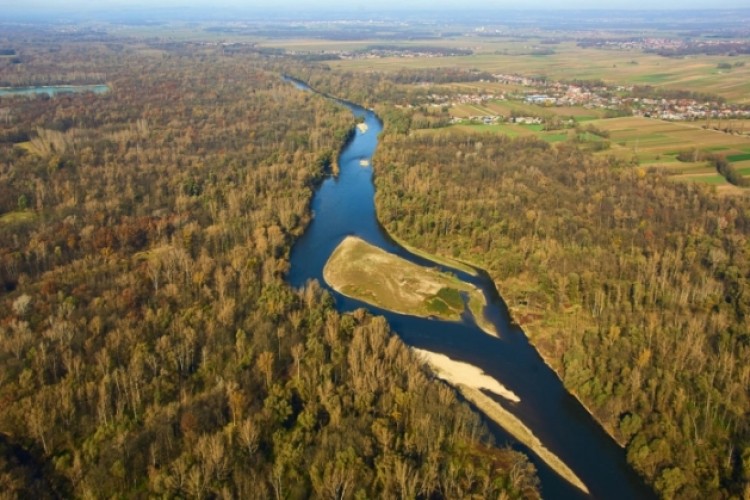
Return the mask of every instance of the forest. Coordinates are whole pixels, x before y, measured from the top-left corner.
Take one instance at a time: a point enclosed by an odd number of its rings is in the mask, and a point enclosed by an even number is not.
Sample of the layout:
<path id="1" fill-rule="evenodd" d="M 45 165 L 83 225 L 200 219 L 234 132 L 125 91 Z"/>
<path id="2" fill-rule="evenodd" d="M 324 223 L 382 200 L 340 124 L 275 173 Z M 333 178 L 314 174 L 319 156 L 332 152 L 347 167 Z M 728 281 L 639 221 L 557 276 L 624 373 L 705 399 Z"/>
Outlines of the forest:
<path id="1" fill-rule="evenodd" d="M 304 74 L 312 70 L 279 56 L 222 51 L 220 47 L 186 43 L 74 42 L 30 35 L 13 43 L 24 62 L 3 68 L 2 81 L 19 84 L 106 79 L 110 93 L 0 99 L 0 383 L 0 490 L 3 498 L 118 497 L 271 498 L 377 498 L 539 498 L 539 487 L 534 468 L 523 454 L 495 445 L 481 419 L 446 384 L 434 379 L 382 320 L 361 310 L 345 316 L 336 312 L 331 296 L 315 281 L 296 291 L 284 282 L 291 246 L 310 220 L 309 203 L 313 190 L 329 169 L 355 121 L 347 110 L 315 94 L 300 92 L 280 78 L 283 73 Z"/>
<path id="2" fill-rule="evenodd" d="M 303 76 L 317 88 L 373 106 L 386 124 L 374 161 L 378 219 L 391 234 L 420 250 L 461 259 L 486 269 L 520 325 L 569 390 L 581 400 L 600 423 L 627 451 L 628 460 L 664 498 L 746 498 L 750 493 L 750 430 L 746 421 L 750 406 L 750 334 L 747 317 L 750 310 L 750 212 L 746 197 L 721 197 L 708 186 L 673 182 L 662 170 L 648 169 L 611 157 L 594 157 L 572 141 L 552 145 L 540 140 L 430 127 L 433 119 L 422 109 L 403 106 L 430 88 L 399 85 L 404 76 L 374 73 L 337 73 L 306 68 Z"/>
<path id="3" fill-rule="evenodd" d="M 380 219 L 390 233 L 425 251 L 455 257 L 487 269 L 523 330 L 566 385 L 626 449 L 629 462 L 666 498 L 746 498 L 750 493 L 750 431 L 748 424 L 750 373 L 750 238 L 750 209 L 745 198 L 719 197 L 707 187 L 670 181 L 663 173 L 604 158 L 596 158 L 570 143 L 549 144 L 538 139 L 445 130 L 412 130 L 387 125 L 375 159 L 376 203 Z"/>

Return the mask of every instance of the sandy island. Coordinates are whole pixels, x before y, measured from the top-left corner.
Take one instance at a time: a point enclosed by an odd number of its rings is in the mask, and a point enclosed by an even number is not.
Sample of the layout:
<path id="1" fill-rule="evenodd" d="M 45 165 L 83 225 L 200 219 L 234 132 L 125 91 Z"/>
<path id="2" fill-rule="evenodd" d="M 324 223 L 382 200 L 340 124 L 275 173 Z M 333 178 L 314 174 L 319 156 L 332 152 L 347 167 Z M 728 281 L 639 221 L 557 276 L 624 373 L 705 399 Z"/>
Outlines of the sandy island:
<path id="1" fill-rule="evenodd" d="M 557 456 L 545 447 L 539 439 L 522 421 L 480 390 L 485 389 L 513 402 L 520 402 L 520 398 L 493 378 L 487 375 L 479 368 L 469 364 L 453 360 L 444 355 L 420 349 L 412 348 L 431 368 L 436 376 L 456 387 L 463 396 L 472 403 L 488 417 L 529 448 L 546 463 L 558 474 L 580 490 L 588 494 L 589 490 L 580 478 Z"/>
<path id="2" fill-rule="evenodd" d="M 323 276 L 326 282 L 339 293 L 375 306 L 398 313 L 423 317 L 434 317 L 450 321 L 460 321 L 467 304 L 478 326 L 487 333 L 497 337 L 494 326 L 484 318 L 483 312 L 486 302 L 484 295 L 477 287 L 462 281 L 453 275 L 430 268 L 417 265 L 372 245 L 357 237 L 349 236 L 336 248 L 324 267 Z"/>
<path id="3" fill-rule="evenodd" d="M 367 124 L 363 122 L 357 124 L 357 129 L 363 134 L 367 132 L 369 128 Z"/>

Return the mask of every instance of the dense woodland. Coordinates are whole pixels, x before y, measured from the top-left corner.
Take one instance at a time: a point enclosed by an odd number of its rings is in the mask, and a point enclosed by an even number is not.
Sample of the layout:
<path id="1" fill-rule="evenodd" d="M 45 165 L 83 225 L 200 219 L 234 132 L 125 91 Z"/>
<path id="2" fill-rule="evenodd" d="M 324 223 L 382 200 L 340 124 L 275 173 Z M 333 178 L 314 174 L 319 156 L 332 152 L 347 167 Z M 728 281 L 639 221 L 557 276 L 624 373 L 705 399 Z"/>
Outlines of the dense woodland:
<path id="1" fill-rule="evenodd" d="M 309 220 L 308 206 L 312 191 L 354 124 L 350 112 L 316 95 L 299 91 L 279 78 L 282 72 L 306 73 L 283 60 L 250 54 L 225 55 L 219 48 L 184 44 L 157 47 L 126 43 L 14 42 L 23 62 L 2 68 L 2 81 L 63 80 L 105 75 L 110 93 L 0 100 L 0 497 L 191 497 L 274 498 L 327 497 L 513 498 L 539 496 L 533 468 L 522 454 L 492 447 L 482 422 L 446 385 L 431 378 L 382 320 L 362 312 L 341 316 L 317 282 L 295 291 L 283 281 L 291 245 Z"/>
<path id="2" fill-rule="evenodd" d="M 553 146 L 535 139 L 512 140 L 503 136 L 460 133 L 455 130 L 404 130 L 387 124 L 375 161 L 378 214 L 390 232 L 423 250 L 465 259 L 487 269 L 520 324 L 564 382 L 627 449 L 628 459 L 665 498 L 747 498 L 750 494 L 750 330 L 750 209 L 747 198 L 721 198 L 704 186 L 670 182 L 663 174 L 593 157 L 568 142 Z"/>

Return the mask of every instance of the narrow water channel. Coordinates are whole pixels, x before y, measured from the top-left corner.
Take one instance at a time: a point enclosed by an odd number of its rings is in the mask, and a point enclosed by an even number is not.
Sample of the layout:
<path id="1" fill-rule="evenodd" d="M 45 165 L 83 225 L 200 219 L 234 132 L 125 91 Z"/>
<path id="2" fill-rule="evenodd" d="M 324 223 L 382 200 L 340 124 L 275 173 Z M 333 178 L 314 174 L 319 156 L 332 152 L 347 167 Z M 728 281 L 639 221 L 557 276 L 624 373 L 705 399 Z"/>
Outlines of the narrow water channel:
<path id="1" fill-rule="evenodd" d="M 546 463 L 487 418 L 488 424 L 500 445 L 507 444 L 528 454 L 538 469 L 544 498 L 555 499 L 593 498 L 608 499 L 642 499 L 655 498 L 654 494 L 626 463 L 625 453 L 573 396 L 567 393 L 557 376 L 543 361 L 520 328 L 511 322 L 506 306 L 489 277 L 482 272 L 474 276 L 414 255 L 390 239 L 378 222 L 375 210 L 371 160 L 383 125 L 373 112 L 343 101 L 338 101 L 364 122 L 341 152 L 339 159 L 340 175 L 325 180 L 314 195 L 311 206 L 313 218 L 306 231 L 293 247 L 288 282 L 295 287 L 301 287 L 309 280 L 316 279 L 331 292 L 340 311 L 347 312 L 363 307 L 386 318 L 393 330 L 410 346 L 446 355 L 453 359 L 475 365 L 519 396 L 521 401 L 517 403 L 496 399 L 502 406 L 524 422 L 549 450 L 561 458 L 588 487 L 589 496 L 552 471 Z M 488 299 L 485 314 L 498 330 L 499 339 L 484 332 L 468 318 L 461 322 L 450 322 L 396 314 L 341 295 L 326 285 L 322 275 L 324 265 L 333 251 L 345 237 L 353 234 L 372 244 L 415 263 L 447 270 L 478 286 Z M 311 90 L 302 83 L 291 80 L 301 90 Z"/>

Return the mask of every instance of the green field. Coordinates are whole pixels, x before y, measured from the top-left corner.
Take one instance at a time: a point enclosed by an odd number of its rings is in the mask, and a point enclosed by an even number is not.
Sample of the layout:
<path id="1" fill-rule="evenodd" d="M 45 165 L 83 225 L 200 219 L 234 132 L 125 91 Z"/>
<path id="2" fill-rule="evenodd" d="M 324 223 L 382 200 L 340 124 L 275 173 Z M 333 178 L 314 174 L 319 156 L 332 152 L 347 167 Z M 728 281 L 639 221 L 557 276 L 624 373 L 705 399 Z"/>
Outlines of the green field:
<path id="1" fill-rule="evenodd" d="M 531 125 L 508 123 L 489 124 L 477 123 L 462 123 L 453 125 L 450 128 L 454 130 L 459 130 L 477 133 L 489 133 L 506 135 L 512 138 L 534 136 L 551 143 L 562 142 L 570 139 L 575 135 L 574 129 L 548 131 L 544 131 L 542 125 Z M 431 129 L 427 130 L 419 130 L 417 133 L 427 134 L 438 133 L 443 129 Z M 594 141 L 599 141 L 602 139 L 589 134 L 584 135 Z"/>
<path id="2" fill-rule="evenodd" d="M 745 176 L 750 176 L 750 160 L 744 160 L 746 161 L 736 162 L 733 163 L 733 167 L 741 174 Z"/>
<path id="3" fill-rule="evenodd" d="M 596 127 L 609 132 L 613 152 L 619 151 L 637 155 L 642 164 L 661 163 L 668 157 L 674 158 L 680 151 L 695 149 L 703 151 L 720 152 L 729 156 L 747 154 L 750 149 L 750 137 L 727 134 L 719 131 L 702 129 L 699 122 L 668 122 L 662 120 L 638 117 L 622 117 L 590 122 Z"/>
<path id="4" fill-rule="evenodd" d="M 597 127 L 610 133 L 611 148 L 603 153 L 625 158 L 635 156 L 641 165 L 668 169 L 676 180 L 714 185 L 727 194 L 735 194 L 744 193 L 742 189 L 729 185 L 723 177 L 717 174 L 715 168 L 707 162 L 679 162 L 676 157 L 680 151 L 693 150 L 725 154 L 728 158 L 742 159 L 750 156 L 750 137 L 727 134 L 719 131 L 702 129 L 698 123 L 671 122 L 655 119 L 636 117 L 625 117 L 590 122 Z"/>
<path id="5" fill-rule="evenodd" d="M 498 133 L 507 135 L 514 138 L 517 137 L 535 135 L 535 134 L 520 126 L 512 124 L 507 124 L 503 123 L 490 125 L 465 123 L 451 126 L 451 129 L 468 131 L 480 133 Z M 431 131 L 420 131 L 420 133 L 428 133 Z M 435 129 L 436 131 L 440 129 Z"/>
<path id="6" fill-rule="evenodd" d="M 731 162 L 741 162 L 746 160 L 750 160 L 750 153 L 743 153 L 741 154 L 735 154 L 727 156 L 727 160 Z"/>

